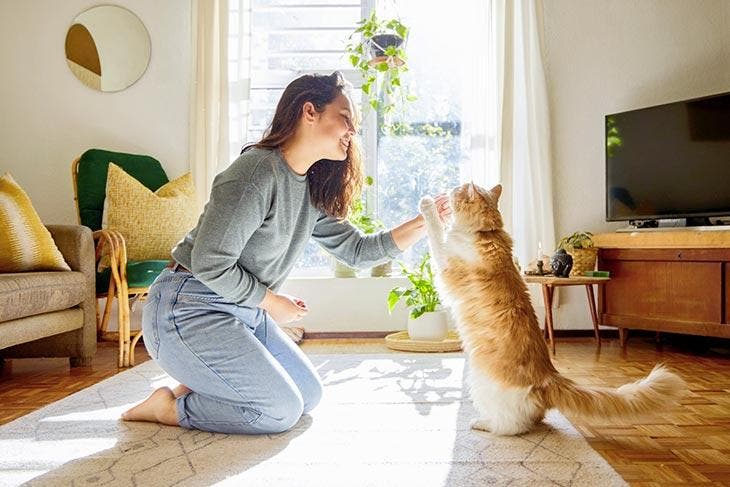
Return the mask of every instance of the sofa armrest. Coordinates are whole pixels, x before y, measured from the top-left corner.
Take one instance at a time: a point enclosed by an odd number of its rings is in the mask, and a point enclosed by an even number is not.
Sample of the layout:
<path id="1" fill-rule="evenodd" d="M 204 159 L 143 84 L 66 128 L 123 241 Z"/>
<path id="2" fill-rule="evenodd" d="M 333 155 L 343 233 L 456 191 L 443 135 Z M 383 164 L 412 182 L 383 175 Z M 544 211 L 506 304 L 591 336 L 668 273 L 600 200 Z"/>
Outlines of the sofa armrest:
<path id="1" fill-rule="evenodd" d="M 95 282 L 95 250 L 92 232 L 89 228 L 81 225 L 46 225 L 47 228 L 51 234 L 57 247 L 72 270 L 82 272 L 91 283 Z"/>

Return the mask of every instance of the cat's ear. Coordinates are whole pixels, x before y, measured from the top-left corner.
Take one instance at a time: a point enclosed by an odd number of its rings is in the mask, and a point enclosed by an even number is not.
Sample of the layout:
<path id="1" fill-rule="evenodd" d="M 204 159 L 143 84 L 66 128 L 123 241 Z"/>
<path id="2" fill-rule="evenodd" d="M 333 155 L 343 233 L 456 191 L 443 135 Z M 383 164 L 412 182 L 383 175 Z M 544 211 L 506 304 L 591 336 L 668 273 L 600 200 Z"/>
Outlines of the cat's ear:
<path id="1" fill-rule="evenodd" d="M 469 198 L 473 198 L 477 192 L 477 188 L 475 184 L 474 184 L 472 180 L 467 186 L 467 195 Z"/>
<path id="2" fill-rule="evenodd" d="M 497 201 L 500 197 L 502 193 L 502 188 L 501 184 L 497 184 L 497 185 L 492 188 L 491 188 L 490 192 Z"/>

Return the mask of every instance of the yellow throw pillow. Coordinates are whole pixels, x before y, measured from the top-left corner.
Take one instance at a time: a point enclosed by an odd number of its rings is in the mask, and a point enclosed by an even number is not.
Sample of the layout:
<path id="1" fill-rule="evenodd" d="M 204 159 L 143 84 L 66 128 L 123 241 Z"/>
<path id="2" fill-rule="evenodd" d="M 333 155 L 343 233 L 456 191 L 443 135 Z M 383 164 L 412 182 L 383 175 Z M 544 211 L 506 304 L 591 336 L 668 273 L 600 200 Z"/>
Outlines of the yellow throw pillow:
<path id="1" fill-rule="evenodd" d="M 142 260 L 171 259 L 171 249 L 197 224 L 198 210 L 192 176 L 188 173 L 163 185 L 154 193 L 118 166 L 110 162 L 108 170 L 105 203 L 102 228 L 118 230 L 125 238 L 128 260 Z"/>
<path id="2" fill-rule="evenodd" d="M 59 251 L 50 233 L 43 224 L 26 193 L 13 179 L 7 172 L 0 179 L 0 237 L 0 272 L 53 271 L 69 271 L 70 268 Z"/>

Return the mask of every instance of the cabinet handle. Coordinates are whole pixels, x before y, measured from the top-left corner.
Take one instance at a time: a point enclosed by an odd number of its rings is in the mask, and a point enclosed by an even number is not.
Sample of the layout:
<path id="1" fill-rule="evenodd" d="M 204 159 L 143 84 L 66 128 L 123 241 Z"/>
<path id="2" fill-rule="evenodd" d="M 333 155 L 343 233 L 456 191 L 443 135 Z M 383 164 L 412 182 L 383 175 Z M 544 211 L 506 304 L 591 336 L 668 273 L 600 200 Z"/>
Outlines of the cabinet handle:
<path id="1" fill-rule="evenodd" d="M 679 252 L 678 251 L 677 258 L 681 260 L 682 258 L 682 254 L 683 253 Z"/>

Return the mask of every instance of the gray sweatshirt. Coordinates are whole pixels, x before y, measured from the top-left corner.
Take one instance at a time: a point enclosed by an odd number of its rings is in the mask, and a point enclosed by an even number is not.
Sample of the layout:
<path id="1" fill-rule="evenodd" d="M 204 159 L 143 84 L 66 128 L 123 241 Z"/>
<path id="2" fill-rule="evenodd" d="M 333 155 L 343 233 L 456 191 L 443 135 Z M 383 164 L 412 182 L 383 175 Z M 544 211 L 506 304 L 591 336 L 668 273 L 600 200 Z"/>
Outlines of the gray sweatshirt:
<path id="1" fill-rule="evenodd" d="M 191 270 L 195 277 L 213 291 L 233 303 L 246 306 L 258 306 L 263 299 L 267 288 L 277 291 L 302 253 L 310 237 L 327 251 L 343 262 L 356 267 L 370 266 L 395 257 L 400 253 L 389 231 L 366 236 L 348 222 L 328 216 L 311 203 L 307 176 L 294 173 L 282 157 L 279 150 L 253 148 L 245 152 L 215 178 L 209 200 L 197 224 L 173 250 L 172 255 L 177 262 Z"/>

